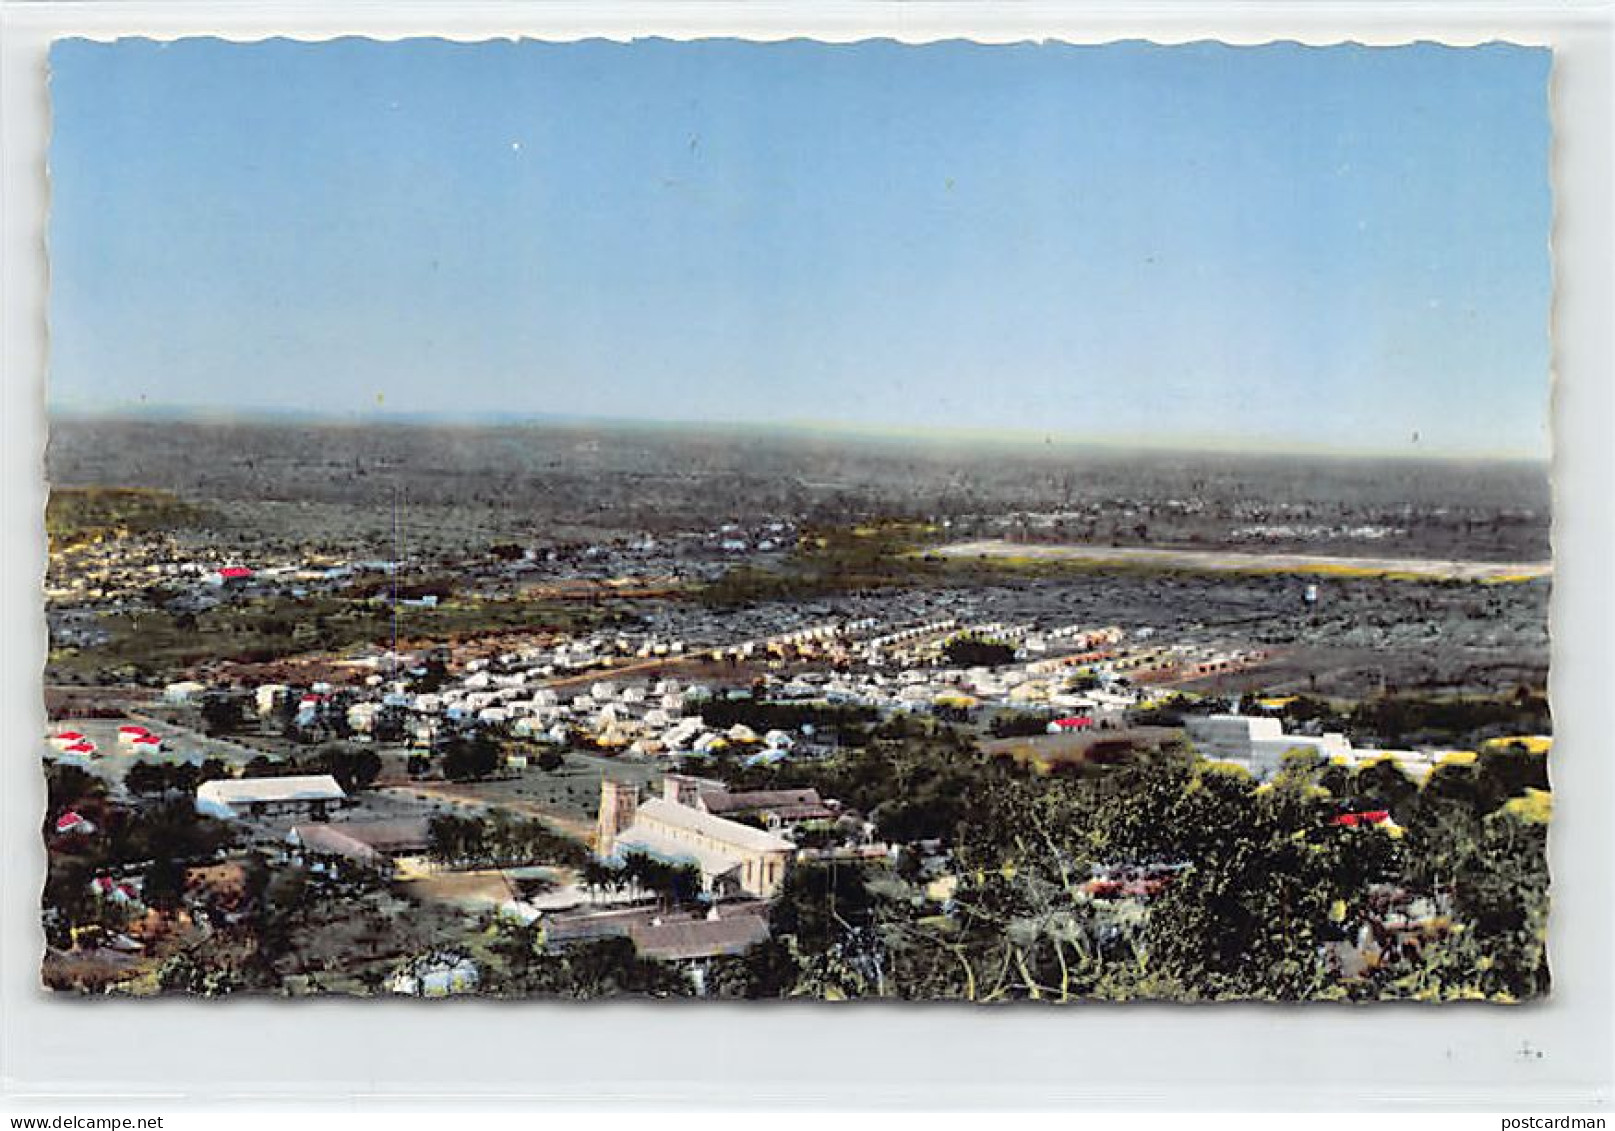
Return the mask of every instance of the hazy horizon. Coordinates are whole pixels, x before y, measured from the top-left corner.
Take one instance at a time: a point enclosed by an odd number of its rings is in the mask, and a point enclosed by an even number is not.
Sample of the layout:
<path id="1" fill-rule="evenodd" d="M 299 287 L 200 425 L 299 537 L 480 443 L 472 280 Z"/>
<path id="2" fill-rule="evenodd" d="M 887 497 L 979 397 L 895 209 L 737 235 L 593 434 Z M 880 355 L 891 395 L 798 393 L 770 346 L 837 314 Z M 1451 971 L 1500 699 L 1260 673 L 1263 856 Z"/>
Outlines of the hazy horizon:
<path id="1" fill-rule="evenodd" d="M 1102 447 L 1474 459 L 1545 459 L 1549 451 L 1549 52 L 1507 45 L 1401 48 L 1114 44 L 695 43 L 344 41 L 61 41 L 52 48 L 51 410 L 323 415 L 359 419 L 558 418 L 953 438 L 1044 439 Z"/>
<path id="2" fill-rule="evenodd" d="M 720 435 L 743 434 L 802 442 L 950 449 L 966 452 L 1010 449 L 1028 456 L 1043 450 L 1121 458 L 1132 456 L 1235 458 L 1337 462 L 1365 461 L 1458 464 L 1521 464 L 1546 468 L 1551 457 L 1398 450 L 1334 449 L 1317 446 L 1288 449 L 1270 446 L 1251 448 L 1231 442 L 1217 446 L 1174 443 L 1170 438 L 1133 442 L 1028 430 L 963 430 L 885 427 L 830 421 L 699 420 L 494 412 L 457 413 L 363 411 L 344 414 L 294 408 L 256 409 L 148 405 L 90 409 L 50 409 L 51 419 L 63 422 L 172 424 L 211 427 L 276 427 L 348 431 L 378 428 L 586 431 Z"/>

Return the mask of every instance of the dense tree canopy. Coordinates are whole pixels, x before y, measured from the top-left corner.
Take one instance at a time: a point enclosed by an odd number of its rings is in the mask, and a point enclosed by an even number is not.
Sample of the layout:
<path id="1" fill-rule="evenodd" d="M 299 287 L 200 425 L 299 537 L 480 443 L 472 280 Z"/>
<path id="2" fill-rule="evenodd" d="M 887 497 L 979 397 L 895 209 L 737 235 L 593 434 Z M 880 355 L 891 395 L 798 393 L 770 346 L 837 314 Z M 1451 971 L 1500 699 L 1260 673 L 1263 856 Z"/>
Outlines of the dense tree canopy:
<path id="1" fill-rule="evenodd" d="M 912 843 L 908 814 L 921 810 L 947 848 L 933 860 L 907 850 L 897 863 L 798 865 L 772 912 L 773 940 L 747 955 L 714 963 L 712 991 L 727 996 L 956 997 L 974 1000 L 1166 997 L 1187 998 L 1529 997 L 1546 990 L 1546 797 L 1541 755 L 1506 749 L 1441 765 L 1422 786 L 1387 761 L 1351 769 L 1299 752 L 1266 784 L 1180 748 L 1044 776 L 974 756 L 938 735 L 910 735 L 881 750 L 885 771 L 874 810 L 884 835 Z M 816 774 L 856 799 L 861 782 L 860 752 Z M 1342 822 L 1342 813 L 1390 809 L 1391 821 Z M 1416 930 L 1395 925 L 1408 905 L 1425 906 Z M 816 776 L 797 769 L 793 782 Z"/>

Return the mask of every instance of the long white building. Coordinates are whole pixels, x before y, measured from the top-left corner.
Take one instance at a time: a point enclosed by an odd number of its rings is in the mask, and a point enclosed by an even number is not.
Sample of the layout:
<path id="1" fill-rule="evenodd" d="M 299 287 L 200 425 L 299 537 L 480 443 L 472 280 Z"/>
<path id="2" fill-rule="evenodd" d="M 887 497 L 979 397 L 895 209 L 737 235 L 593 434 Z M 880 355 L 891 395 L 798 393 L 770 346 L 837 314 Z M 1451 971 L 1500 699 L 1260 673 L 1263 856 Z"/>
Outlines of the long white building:
<path id="1" fill-rule="evenodd" d="M 1191 718 L 1186 723 L 1187 734 L 1199 753 L 1208 758 L 1230 762 L 1243 766 L 1258 780 L 1265 780 L 1278 771 L 1286 753 L 1298 750 L 1312 750 L 1325 758 L 1353 765 L 1386 757 L 1415 777 L 1427 776 L 1445 751 L 1389 750 L 1353 747 L 1345 735 L 1332 731 L 1319 736 L 1285 733 L 1280 720 L 1268 717 L 1223 714 Z"/>

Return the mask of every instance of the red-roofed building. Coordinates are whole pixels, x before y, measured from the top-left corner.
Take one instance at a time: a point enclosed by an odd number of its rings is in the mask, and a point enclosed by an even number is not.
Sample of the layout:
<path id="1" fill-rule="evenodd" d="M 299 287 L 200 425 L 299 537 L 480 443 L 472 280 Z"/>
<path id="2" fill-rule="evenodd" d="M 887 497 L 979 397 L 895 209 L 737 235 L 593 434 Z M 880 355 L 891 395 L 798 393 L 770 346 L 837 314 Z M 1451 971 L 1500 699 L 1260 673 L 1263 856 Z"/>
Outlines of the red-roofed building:
<path id="1" fill-rule="evenodd" d="M 139 902 L 137 890 L 130 883 L 117 881 L 108 876 L 98 876 L 91 881 L 91 889 L 97 896 L 121 904 L 130 904 Z"/>
<path id="2" fill-rule="evenodd" d="M 1088 716 L 1073 716 L 1054 720 L 1047 727 L 1047 733 L 1069 733 L 1090 730 L 1094 724 L 1093 718 Z"/>
<path id="3" fill-rule="evenodd" d="M 1346 827 L 1355 827 L 1361 825 L 1374 825 L 1386 823 L 1391 819 L 1388 810 L 1375 810 L 1348 813 L 1342 814 L 1335 817 L 1332 822 L 1335 826 Z"/>
<path id="4" fill-rule="evenodd" d="M 55 831 L 59 834 L 64 835 L 73 834 L 86 835 L 96 831 L 96 826 L 76 811 L 69 810 L 64 812 L 55 823 Z"/>
<path id="5" fill-rule="evenodd" d="M 229 584 L 240 584 L 251 580 L 255 574 L 250 568 L 241 566 L 227 566 L 207 573 L 203 578 L 207 583 L 217 586 L 221 586 Z"/>

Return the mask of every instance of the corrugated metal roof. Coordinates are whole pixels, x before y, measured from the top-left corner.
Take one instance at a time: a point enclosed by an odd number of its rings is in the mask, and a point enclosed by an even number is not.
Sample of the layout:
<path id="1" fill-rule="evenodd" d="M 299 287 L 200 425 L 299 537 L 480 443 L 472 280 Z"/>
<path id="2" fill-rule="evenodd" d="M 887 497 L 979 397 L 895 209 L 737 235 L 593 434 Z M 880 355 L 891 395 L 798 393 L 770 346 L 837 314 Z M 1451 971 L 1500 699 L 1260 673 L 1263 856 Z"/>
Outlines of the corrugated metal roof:
<path id="1" fill-rule="evenodd" d="M 298 776 L 212 780 L 204 783 L 197 790 L 197 797 L 227 805 L 239 803 L 265 803 L 287 801 L 341 800 L 347 796 L 333 776 L 328 775 Z"/>
<path id="2" fill-rule="evenodd" d="M 746 825 L 662 799 L 652 799 L 642 803 L 637 809 L 636 826 L 642 818 L 703 835 L 750 852 L 765 852 L 794 851 L 794 845 L 778 837 Z"/>

